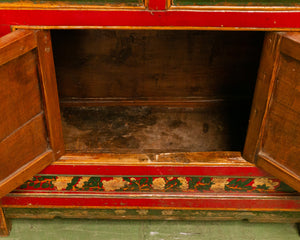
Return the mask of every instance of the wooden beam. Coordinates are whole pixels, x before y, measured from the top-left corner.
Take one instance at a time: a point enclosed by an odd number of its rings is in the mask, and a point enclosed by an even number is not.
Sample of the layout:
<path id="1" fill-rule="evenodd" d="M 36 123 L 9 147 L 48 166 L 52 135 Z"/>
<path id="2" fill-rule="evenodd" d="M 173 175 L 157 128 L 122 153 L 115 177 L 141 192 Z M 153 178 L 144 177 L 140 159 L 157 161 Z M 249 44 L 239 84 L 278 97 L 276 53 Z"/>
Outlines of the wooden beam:
<path id="1" fill-rule="evenodd" d="M 10 221 L 7 220 L 4 213 L 3 209 L 0 206 L 0 235 L 1 237 L 6 236 L 8 236 L 10 232 L 11 228 L 11 224 Z"/>

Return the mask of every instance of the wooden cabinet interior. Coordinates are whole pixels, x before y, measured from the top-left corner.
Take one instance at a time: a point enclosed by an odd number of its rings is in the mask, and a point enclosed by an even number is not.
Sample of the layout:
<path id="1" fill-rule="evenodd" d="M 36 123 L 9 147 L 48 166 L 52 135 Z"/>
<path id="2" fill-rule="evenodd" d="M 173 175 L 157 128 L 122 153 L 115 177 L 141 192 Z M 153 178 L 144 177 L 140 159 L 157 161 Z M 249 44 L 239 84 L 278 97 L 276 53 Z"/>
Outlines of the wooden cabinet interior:
<path id="1" fill-rule="evenodd" d="M 260 32 L 224 32 L 202 31 L 148 30 L 56 30 L 51 32 L 63 124 L 63 130 L 66 149 L 69 153 L 153 153 L 227 151 L 241 151 L 243 148 L 264 34 Z"/>
<path id="2" fill-rule="evenodd" d="M 300 192 L 299 154 L 299 85 L 300 35 L 296 33 L 267 33 L 265 38 L 263 32 L 231 32 L 168 30 L 90 30 L 51 30 L 55 68 L 53 62 L 49 31 L 17 31 L 0 39 L 0 75 L 2 83 L 0 89 L 1 111 L 6 114 L 0 125 L 0 162 L 2 166 L 9 166 L 8 170 L 0 168 L 0 198 L 40 171 L 54 160 L 60 158 L 53 166 L 62 171 L 56 174 L 76 175 L 75 180 L 103 176 L 122 181 L 123 177 L 141 177 L 166 179 L 175 176 L 183 177 L 186 181 L 193 176 L 202 178 L 201 168 L 209 169 L 208 178 L 225 166 L 228 171 L 216 174 L 224 185 L 222 192 L 189 192 L 182 189 L 178 192 L 159 192 L 156 188 L 149 206 L 161 209 L 175 206 L 161 200 L 171 196 L 181 204 L 193 200 L 195 205 L 178 205 L 182 208 L 204 209 L 212 199 L 219 201 L 222 209 L 244 210 L 265 211 L 298 211 L 299 199 L 293 192 L 279 193 L 276 201 L 272 192 L 267 194 L 268 188 L 252 196 L 255 190 L 238 195 L 230 190 L 223 195 L 229 169 L 234 168 L 233 177 L 253 176 L 260 183 L 265 173 L 253 173 L 259 170 L 245 160 L 251 161 Z M 84 208 L 94 206 L 108 208 L 106 195 L 110 194 L 112 207 L 129 207 L 122 200 L 133 201 L 137 209 L 141 209 L 143 198 L 136 202 L 139 192 L 126 193 L 120 198 L 102 188 L 95 199 L 85 192 L 80 206 Z M 67 208 L 77 206 L 78 197 L 73 192 L 69 194 L 61 187 L 52 195 L 54 184 L 50 196 L 57 200 L 63 198 Z M 9 226 L 0 207 L 0 234 L 8 234 Z M 229 199 L 241 201 L 232 209 L 222 205 Z M 256 210 L 255 200 L 261 203 L 266 200 L 276 202 L 277 206 L 264 203 Z M 249 210 L 243 204 L 249 200 L 245 195 L 253 197 Z M 16 199 L 13 193 L 3 198 L 9 208 L 9 198 Z M 96 199 L 100 202 L 87 206 L 86 201 Z M 60 181 L 59 177 L 51 175 L 53 182 Z M 25 208 L 40 206 L 41 210 L 43 205 L 32 206 L 26 202 Z M 96 168 L 98 172 L 84 172 Z M 33 194 L 34 201 L 40 198 Z M 63 171 L 76 167 L 67 173 Z M 244 175 L 239 175 L 242 167 Z M 207 203 L 201 203 L 206 197 Z M 210 170 L 218 166 L 218 170 Z M 248 128 L 250 110 L 250 123 Z"/>

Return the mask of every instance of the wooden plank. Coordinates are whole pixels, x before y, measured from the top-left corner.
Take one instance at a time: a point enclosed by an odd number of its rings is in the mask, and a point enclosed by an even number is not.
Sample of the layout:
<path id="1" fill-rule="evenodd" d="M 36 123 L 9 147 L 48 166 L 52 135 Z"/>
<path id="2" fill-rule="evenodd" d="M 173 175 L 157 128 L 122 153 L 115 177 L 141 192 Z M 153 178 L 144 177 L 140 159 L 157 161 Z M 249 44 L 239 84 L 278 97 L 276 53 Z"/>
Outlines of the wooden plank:
<path id="1" fill-rule="evenodd" d="M 3 199 L 3 207 L 14 206 L 23 207 L 27 206 L 33 208 L 41 207 L 50 208 L 62 208 L 66 207 L 83 208 L 96 208 L 100 209 L 115 208 L 125 209 L 140 208 L 163 209 L 169 209 L 174 210 L 178 209 L 211 210 L 219 210 L 260 211 L 289 211 L 300 212 L 300 200 L 299 196 L 270 196 L 263 194 L 258 197 L 257 195 L 225 194 L 220 194 L 192 193 L 186 194 L 170 192 L 156 193 L 141 193 L 137 194 L 127 193 L 95 193 L 75 195 L 62 192 L 54 195 L 50 194 L 16 194 L 11 194 Z"/>
<path id="2" fill-rule="evenodd" d="M 171 220 L 201 220 L 205 221 L 212 220 L 247 220 L 251 222 L 280 222 L 284 223 L 293 222 L 300 222 L 300 212 L 286 212 L 276 211 L 272 212 L 260 211 L 231 211 L 213 210 L 209 211 L 189 210 L 185 209 L 181 210 L 178 209 L 173 211 L 169 209 L 168 210 L 160 209 L 142 209 L 140 208 L 123 210 L 118 208 L 104 209 L 98 209 L 62 208 L 21 208 L 7 207 L 5 209 L 6 213 L 9 218 L 19 218 L 42 219 L 54 219 L 55 217 L 64 218 L 78 218 L 101 219 L 145 219 L 160 220 L 164 219 Z"/>
<path id="3" fill-rule="evenodd" d="M 12 174 L 24 165 L 31 161 L 32 159 L 46 151 L 48 147 L 47 136 L 46 137 L 44 117 L 42 113 L 38 115 L 15 131 L 10 135 L 0 142 L 0 157 L 1 161 L 0 176 L 0 186 L 5 182 L 7 177 Z"/>
<path id="4" fill-rule="evenodd" d="M 170 164 L 174 166 L 178 165 L 189 166 L 189 165 L 196 166 L 220 165 L 243 166 L 248 167 L 253 165 L 244 160 L 241 156 L 241 153 L 232 151 L 224 152 L 191 152 L 171 153 L 149 154 L 128 154 L 106 153 L 100 153 L 96 154 L 90 153 L 68 153 L 63 156 L 57 161 L 55 161 L 51 166 L 58 165 L 72 165 L 82 167 L 82 165 L 106 165 L 127 166 L 131 165 L 140 166 L 156 166 L 160 165 L 163 166 L 165 165 L 170 166 Z"/>
<path id="5" fill-rule="evenodd" d="M 10 232 L 11 228 L 11 223 L 6 217 L 4 214 L 3 208 L 0 207 L 0 235 L 1 237 L 8 236 Z"/>
<path id="6" fill-rule="evenodd" d="M 36 47 L 37 45 L 35 32 L 34 31 L 26 30 L 22 30 L 8 34 L 0 39 L 0 65 L 2 65 L 9 61 L 22 55 Z"/>
<path id="7" fill-rule="evenodd" d="M 272 170 L 270 166 L 265 166 L 264 170 L 269 168 L 269 172 L 272 173 L 279 178 L 285 181 L 299 191 L 300 191 L 300 167 L 299 163 L 300 143 L 300 80 L 300 62 L 286 55 L 281 55 L 277 70 L 276 79 L 270 104 L 266 118 L 264 129 L 262 135 L 260 152 L 266 161 L 268 160 L 268 165 L 273 164 L 273 168 L 277 168 L 276 172 Z"/>
<path id="8" fill-rule="evenodd" d="M 240 31 L 243 30 L 257 31 L 276 30 L 295 31 L 300 30 L 300 11 L 289 11 L 286 7 L 281 11 L 277 11 L 272 8 L 268 9 L 264 8 L 248 11 L 250 10 L 244 8 L 233 11 L 228 11 L 212 9 L 202 10 L 161 11 L 154 13 L 150 11 L 138 10 L 134 11 L 126 10 L 121 10 L 100 11 L 88 9 L 80 9 L 80 11 L 66 10 L 61 7 L 58 9 L 51 9 L 47 8 L 47 11 L 40 9 L 25 9 L 21 11 L 17 9 L 4 9 L 0 10 L 1 21 L 4 26 L 10 25 L 44 29 L 67 28 L 75 29 L 82 28 L 117 28 L 130 29 L 134 28 L 139 29 L 175 29 L 222 30 Z M 0 36 L 8 33 L 6 28 L 1 28 Z"/>
<path id="9" fill-rule="evenodd" d="M 172 0 L 172 4 L 176 6 L 228 6 L 258 6 L 298 6 L 300 2 L 299 0 L 293 0 L 289 1 L 281 0 L 269 0 L 271 1 L 265 0 L 253 0 L 249 1 L 241 0 L 243 1 L 237 0 L 186 0 Z"/>
<path id="10" fill-rule="evenodd" d="M 47 128 L 50 145 L 53 150 L 56 159 L 63 155 L 64 151 L 64 143 L 62 133 L 61 117 L 60 113 L 58 96 L 57 89 L 55 70 L 52 52 L 51 37 L 49 31 L 40 31 L 37 33 L 38 43 L 38 52 L 39 70 L 41 81 L 41 86 L 45 108 L 45 113 Z"/>
<path id="11" fill-rule="evenodd" d="M 63 128 L 66 151 L 73 152 L 100 153 L 160 153 L 183 152 L 220 151 L 241 151 L 243 146 L 248 119 L 249 109 L 246 104 L 234 103 L 228 104 L 223 104 L 210 105 L 192 108 L 182 107 L 150 106 L 137 106 L 121 107 L 117 106 L 97 107 L 62 107 Z"/>
<path id="12" fill-rule="evenodd" d="M 271 92 L 272 88 L 271 84 L 274 82 L 276 65 L 279 57 L 279 48 L 281 39 L 280 35 L 273 33 L 267 33 L 265 39 L 258 74 L 256 85 L 256 89 L 254 95 L 250 117 L 249 125 L 243 153 L 243 157 L 248 161 L 255 162 L 255 156 L 259 142 L 259 138 L 263 120 L 268 102 Z"/>
<path id="13" fill-rule="evenodd" d="M 42 1 L 42 3 L 38 0 L 31 0 L 27 1 L 24 5 L 24 1 L 20 0 L 5 0 L 2 2 L 9 6 L 7 3 L 12 3 L 14 7 L 15 5 L 19 4 L 19 6 L 24 6 L 37 5 L 37 4 L 42 6 L 57 5 L 61 6 L 76 5 L 81 5 L 94 6 L 92 5 L 101 6 L 112 6 L 110 7 L 117 6 L 140 6 L 144 3 L 143 2 L 142 0 L 95 0 L 86 0 L 88 1 L 82 0 L 50 0 Z"/>
<path id="14" fill-rule="evenodd" d="M 37 62 L 36 53 L 31 51 L 15 59 L 4 65 L 0 66 L 0 77 L 1 81 L 0 96 L 0 137 L 0 141 L 7 136 L 13 131 L 42 111 L 38 74 L 36 66 Z"/>
<path id="15" fill-rule="evenodd" d="M 60 107 L 86 107 L 109 106 L 159 106 L 178 107 L 182 106 L 189 107 L 198 107 L 202 106 L 226 104 L 234 104 L 237 102 L 247 105 L 247 103 L 250 103 L 251 99 L 249 96 L 243 96 L 231 97 L 227 96 L 223 98 L 218 98 L 214 97 L 210 98 L 194 97 L 164 97 L 160 96 L 162 97 L 150 98 L 152 97 L 146 98 L 133 99 L 129 98 L 78 98 L 60 99 Z"/>
<path id="16" fill-rule="evenodd" d="M 297 33 L 299 32 L 293 32 L 289 33 L 282 33 L 283 39 L 282 37 L 281 52 L 300 61 L 300 35 Z"/>
<path id="17" fill-rule="evenodd" d="M 137 30 L 93 30 L 70 30 L 64 31 L 60 30 L 52 32 L 54 53 L 59 91 L 61 100 L 77 100 L 89 99 L 103 101 L 112 99 L 124 101 L 162 100 L 186 98 L 188 99 L 201 98 L 210 100 L 239 97 L 252 96 L 263 37 L 262 33 L 247 32 L 241 33 L 225 32 Z M 69 43 L 66 47 L 65 42 Z"/>
<path id="18" fill-rule="evenodd" d="M 11 191 L 11 190 L 16 188 L 27 180 L 34 175 L 41 171 L 51 163 L 54 159 L 53 151 L 49 150 L 44 152 L 26 164 L 11 175 L 0 182 L 0 197 L 4 196 Z"/>
<path id="19" fill-rule="evenodd" d="M 251 120 L 247 138 L 244 156 L 246 160 L 255 161 L 262 168 L 291 186 L 300 192 L 300 168 L 299 164 L 300 134 L 300 129 L 299 125 L 300 117 L 300 62 L 299 33 L 289 34 L 281 33 L 277 34 L 272 35 L 277 38 L 277 46 L 272 49 L 265 48 L 265 54 L 271 56 L 275 56 L 270 63 L 274 66 L 267 68 L 261 68 L 260 73 L 269 84 L 267 86 L 259 83 L 263 80 L 258 79 L 257 93 L 261 92 L 261 97 L 255 97 Z M 267 61 L 262 63 L 263 66 Z"/>

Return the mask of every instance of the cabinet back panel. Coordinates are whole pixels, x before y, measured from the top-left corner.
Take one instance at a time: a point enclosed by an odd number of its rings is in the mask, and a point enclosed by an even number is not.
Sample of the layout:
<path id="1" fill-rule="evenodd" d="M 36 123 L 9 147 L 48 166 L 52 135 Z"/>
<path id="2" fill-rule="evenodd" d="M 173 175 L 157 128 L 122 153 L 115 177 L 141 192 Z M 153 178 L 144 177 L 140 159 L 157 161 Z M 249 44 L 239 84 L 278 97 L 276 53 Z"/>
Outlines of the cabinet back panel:
<path id="1" fill-rule="evenodd" d="M 260 54 L 263 34 L 255 32 L 232 32 L 153 30 L 57 30 L 52 32 L 53 45 L 59 93 L 61 100 L 72 99 L 103 99 L 108 98 L 136 100 L 141 99 L 186 98 L 195 97 L 209 99 L 248 97 L 252 96 Z"/>

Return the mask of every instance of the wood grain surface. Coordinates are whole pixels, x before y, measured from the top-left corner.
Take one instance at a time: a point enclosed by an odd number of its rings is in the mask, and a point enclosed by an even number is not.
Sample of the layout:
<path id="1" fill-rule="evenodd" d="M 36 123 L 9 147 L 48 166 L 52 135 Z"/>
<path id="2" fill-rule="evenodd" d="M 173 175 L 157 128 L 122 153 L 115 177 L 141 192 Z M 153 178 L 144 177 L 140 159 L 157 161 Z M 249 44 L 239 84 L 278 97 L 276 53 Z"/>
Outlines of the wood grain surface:
<path id="1" fill-rule="evenodd" d="M 271 62 L 267 65 L 261 64 L 260 73 L 263 77 L 261 81 L 269 82 L 269 85 L 258 84 L 254 100 L 245 150 L 245 159 L 256 161 L 257 165 L 284 181 L 300 192 L 300 168 L 299 164 L 300 142 L 300 130 L 299 126 L 300 120 L 300 70 L 300 37 L 299 33 L 271 33 L 271 38 L 267 37 L 266 44 L 272 44 L 273 48 L 265 48 L 264 50 L 266 55 L 275 57 L 271 58 Z M 258 94 L 262 92 L 265 93 L 258 97 Z M 261 102 L 259 98 L 263 98 Z M 262 106 L 266 107 L 263 110 Z"/>

